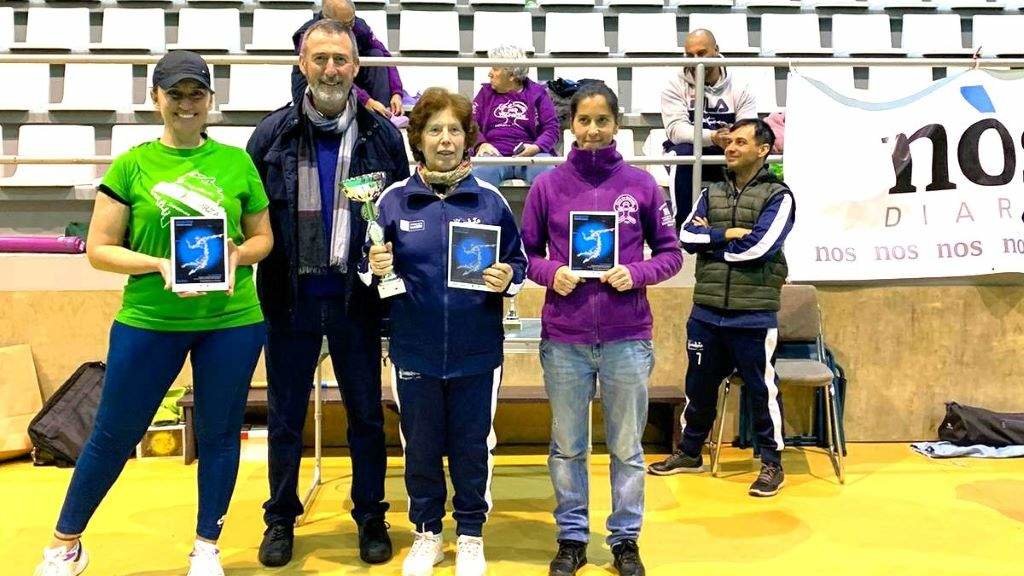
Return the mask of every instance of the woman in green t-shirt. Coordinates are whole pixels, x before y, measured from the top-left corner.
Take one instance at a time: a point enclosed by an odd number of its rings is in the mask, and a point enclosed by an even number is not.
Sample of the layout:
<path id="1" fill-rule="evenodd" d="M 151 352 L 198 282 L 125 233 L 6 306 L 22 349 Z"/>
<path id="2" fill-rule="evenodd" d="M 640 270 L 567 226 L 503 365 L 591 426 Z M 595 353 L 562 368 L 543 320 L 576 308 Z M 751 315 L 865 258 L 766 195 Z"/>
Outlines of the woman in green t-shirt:
<path id="1" fill-rule="evenodd" d="M 138 145 L 115 159 L 99 187 L 88 239 L 88 257 L 94 268 L 129 275 L 122 306 L 111 328 L 105 386 L 92 432 L 79 457 L 52 541 L 35 575 L 74 576 L 84 571 L 89 559 L 80 542 L 81 534 L 149 425 L 161 401 L 190 354 L 192 364 L 199 463 L 199 514 L 188 576 L 224 576 L 216 546 L 237 476 L 240 432 L 248 388 L 267 334 L 252 278 L 252 265 L 267 256 L 273 243 L 267 208 L 269 203 L 256 170 L 245 151 L 210 140 L 203 132 L 213 98 L 208 66 L 198 54 L 177 50 L 164 56 L 154 69 L 152 96 L 165 125 L 162 138 Z M 226 218 L 228 291 L 203 293 L 172 293 L 169 224 L 174 216 L 209 216 Z"/>

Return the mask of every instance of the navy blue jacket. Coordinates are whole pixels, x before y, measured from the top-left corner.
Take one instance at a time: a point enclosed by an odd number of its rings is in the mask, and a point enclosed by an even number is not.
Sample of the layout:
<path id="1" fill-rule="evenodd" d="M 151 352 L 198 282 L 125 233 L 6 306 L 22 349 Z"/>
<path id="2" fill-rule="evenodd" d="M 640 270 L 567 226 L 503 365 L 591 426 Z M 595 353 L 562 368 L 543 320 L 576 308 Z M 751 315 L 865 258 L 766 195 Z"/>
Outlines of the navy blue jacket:
<path id="1" fill-rule="evenodd" d="M 298 245 L 297 238 L 298 190 L 298 146 L 307 139 L 306 119 L 300 108 L 289 104 L 269 114 L 259 124 L 248 142 L 247 149 L 259 173 L 270 201 L 269 212 L 275 241 L 271 254 L 257 267 L 257 288 L 264 314 L 272 329 L 292 321 L 295 300 L 298 292 Z M 359 134 L 352 156 L 350 177 L 375 172 L 385 172 L 387 184 L 407 178 L 410 172 L 401 134 L 387 119 L 357 105 L 356 124 Z M 350 310 L 377 316 L 378 302 L 376 291 L 369 291 L 357 278 L 357 268 L 362 256 L 361 250 L 366 232 L 366 224 L 360 213 L 361 203 L 351 202 L 351 234 L 348 273 L 346 279 L 346 307 Z"/>
<path id="2" fill-rule="evenodd" d="M 405 281 L 406 293 L 388 299 L 390 306 L 390 333 L 389 354 L 397 367 L 437 378 L 452 378 L 492 371 L 503 362 L 502 294 L 447 286 L 449 231 L 449 222 L 468 222 L 499 226 L 501 231 L 498 261 L 512 266 L 513 276 L 505 295 L 511 296 L 518 292 L 526 278 L 527 260 L 518 228 L 508 203 L 496 188 L 471 176 L 460 182 L 441 199 L 415 174 L 407 180 L 394 184 L 378 198 L 378 220 L 384 229 L 385 242 L 392 241 L 395 273 Z M 371 281 L 364 263 L 362 276 L 365 282 Z"/>

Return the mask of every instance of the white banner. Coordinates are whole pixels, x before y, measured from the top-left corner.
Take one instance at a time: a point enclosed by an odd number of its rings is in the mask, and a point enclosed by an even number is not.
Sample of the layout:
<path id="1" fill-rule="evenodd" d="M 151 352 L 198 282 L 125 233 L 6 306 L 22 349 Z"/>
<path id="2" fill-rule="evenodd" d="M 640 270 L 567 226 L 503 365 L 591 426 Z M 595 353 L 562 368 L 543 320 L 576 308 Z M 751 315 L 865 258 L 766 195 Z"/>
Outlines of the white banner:
<path id="1" fill-rule="evenodd" d="M 1024 73 L 972 70 L 952 74 L 918 93 L 894 102 L 870 103 L 839 94 L 826 85 L 792 71 L 789 75 L 785 142 L 785 178 L 796 198 L 796 224 L 785 245 L 792 281 L 830 281 L 953 277 L 1024 271 L 1024 105 Z"/>

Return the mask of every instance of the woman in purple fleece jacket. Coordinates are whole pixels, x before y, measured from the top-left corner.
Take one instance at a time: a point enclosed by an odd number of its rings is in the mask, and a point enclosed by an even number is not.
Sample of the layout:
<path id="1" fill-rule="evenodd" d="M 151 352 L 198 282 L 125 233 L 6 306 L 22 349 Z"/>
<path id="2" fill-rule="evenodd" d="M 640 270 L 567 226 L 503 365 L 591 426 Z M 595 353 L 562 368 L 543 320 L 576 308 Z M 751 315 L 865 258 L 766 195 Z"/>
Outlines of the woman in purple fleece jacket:
<path id="1" fill-rule="evenodd" d="M 500 46 L 489 50 L 488 57 L 493 58 L 524 60 L 524 64 L 511 67 L 493 67 L 489 74 L 490 83 L 482 85 L 473 102 L 474 118 L 480 128 L 479 141 L 475 152 L 476 156 L 532 157 L 537 156 L 552 156 L 559 137 L 559 122 L 552 102 L 544 86 L 528 79 L 525 53 L 516 46 Z M 552 166 L 532 165 L 474 166 L 473 175 L 495 186 L 500 186 L 503 180 L 520 179 L 530 184 L 542 173 L 551 170 Z"/>
<path id="2" fill-rule="evenodd" d="M 641 438 L 646 423 L 648 403 L 647 386 L 653 366 L 652 318 L 645 287 L 670 278 L 681 269 L 682 257 L 673 218 L 662 191 L 647 172 L 627 165 L 615 149 L 618 103 L 615 94 L 601 83 L 582 87 L 571 100 L 572 131 L 576 139 L 566 163 L 539 177 L 530 190 L 524 209 L 522 237 L 529 260 L 528 278 L 548 288 L 542 313 L 542 339 L 540 357 L 553 417 L 549 463 L 557 504 L 554 514 L 559 529 L 557 553 L 550 566 L 550 576 L 570 576 L 586 562 L 586 546 L 589 539 L 588 496 L 588 469 L 590 406 L 600 379 L 607 447 L 611 457 L 612 513 L 606 522 L 616 570 L 624 576 L 644 575 L 637 545 L 644 508 L 644 462 Z M 615 211 L 619 229 L 619 263 L 598 279 L 583 280 L 569 270 L 569 211 Z M 644 260 L 644 242 L 652 248 L 652 258 Z"/>

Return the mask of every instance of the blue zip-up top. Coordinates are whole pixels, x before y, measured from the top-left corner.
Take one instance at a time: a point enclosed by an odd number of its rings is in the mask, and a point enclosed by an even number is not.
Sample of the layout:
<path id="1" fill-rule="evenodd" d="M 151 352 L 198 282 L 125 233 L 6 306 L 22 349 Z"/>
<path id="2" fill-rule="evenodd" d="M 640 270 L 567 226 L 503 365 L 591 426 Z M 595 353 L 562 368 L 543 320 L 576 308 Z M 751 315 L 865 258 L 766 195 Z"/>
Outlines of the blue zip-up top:
<path id="1" fill-rule="evenodd" d="M 499 261 L 512 266 L 513 276 L 505 296 L 517 294 L 525 281 L 527 262 L 518 227 L 508 203 L 495 187 L 471 176 L 458 183 L 441 198 L 415 174 L 385 190 L 377 200 L 378 220 L 384 230 L 385 242 L 392 242 L 395 273 L 405 281 L 406 293 L 386 299 L 391 308 L 389 354 L 396 367 L 440 378 L 460 377 L 491 371 L 500 365 L 503 357 L 502 294 L 447 287 L 448 238 L 450 221 L 500 226 Z M 365 258 L 360 275 L 367 284 L 371 279 Z"/>
<path id="2" fill-rule="evenodd" d="M 712 259 L 739 266 L 760 264 L 773 257 L 782 247 L 795 222 L 794 202 L 790 191 L 774 195 L 765 205 L 751 233 L 740 239 L 725 241 L 725 230 L 699 226 L 692 223 L 695 217 L 707 218 L 708 212 L 707 188 L 701 191 L 699 197 L 680 231 L 681 245 L 686 252 L 693 254 L 701 252 Z M 773 311 L 744 311 L 722 310 L 694 304 L 691 315 L 694 319 L 720 326 L 738 328 L 777 328 L 777 314 Z"/>

